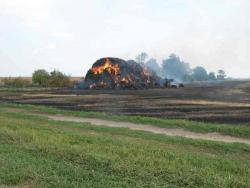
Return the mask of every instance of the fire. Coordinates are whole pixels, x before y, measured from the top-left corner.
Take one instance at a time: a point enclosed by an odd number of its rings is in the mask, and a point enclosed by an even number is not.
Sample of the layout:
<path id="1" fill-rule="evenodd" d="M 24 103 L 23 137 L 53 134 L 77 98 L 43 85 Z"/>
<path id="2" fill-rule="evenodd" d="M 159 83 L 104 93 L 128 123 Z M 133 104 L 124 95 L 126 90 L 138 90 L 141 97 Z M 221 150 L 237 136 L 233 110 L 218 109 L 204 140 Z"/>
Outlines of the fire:
<path id="1" fill-rule="evenodd" d="M 147 67 L 143 67 L 143 74 L 146 76 L 150 76 L 151 75 L 150 71 Z"/>
<path id="2" fill-rule="evenodd" d="M 138 64 L 134 61 L 127 61 L 117 58 L 108 57 L 97 60 L 87 74 L 84 82 L 84 87 L 92 89 L 99 88 L 107 89 L 116 88 L 121 88 L 119 89 L 126 88 L 147 88 L 160 86 L 160 78 L 156 76 L 156 74 L 144 65 Z"/>
<path id="3" fill-rule="evenodd" d="M 129 75 L 125 77 L 124 76 L 121 80 L 121 83 L 126 83 L 127 84 L 132 83 L 132 80 L 130 76 Z"/>
<path id="4" fill-rule="evenodd" d="M 96 75 L 101 74 L 105 71 L 107 71 L 112 75 L 119 75 L 120 73 L 120 69 L 119 65 L 115 64 L 117 65 L 112 64 L 112 62 L 107 58 L 106 57 L 105 62 L 102 66 L 92 68 L 91 71 L 94 72 L 92 73 Z"/>

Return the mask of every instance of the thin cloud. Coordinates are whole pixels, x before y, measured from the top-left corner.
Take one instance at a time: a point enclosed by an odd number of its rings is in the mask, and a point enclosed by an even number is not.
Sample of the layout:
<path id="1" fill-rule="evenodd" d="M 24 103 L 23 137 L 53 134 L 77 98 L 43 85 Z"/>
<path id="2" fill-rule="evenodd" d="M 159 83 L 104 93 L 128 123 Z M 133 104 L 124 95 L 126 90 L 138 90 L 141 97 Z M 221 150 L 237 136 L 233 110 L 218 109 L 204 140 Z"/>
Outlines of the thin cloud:
<path id="1" fill-rule="evenodd" d="M 202 65 L 209 70 L 214 71 L 223 68 L 230 76 L 241 77 L 249 77 L 250 66 L 248 60 L 250 56 L 250 30 L 249 13 L 250 4 L 249 0 L 220 0 L 202 1 L 191 0 L 187 1 L 165 0 L 129 0 L 125 1 L 119 0 L 108 1 L 102 0 L 98 1 L 80 0 L 69 1 L 65 0 L 0 0 L 0 50 L 4 50 L 12 60 L 8 65 L 0 65 L 0 75 L 30 75 L 37 68 L 55 67 L 65 72 L 69 72 L 73 75 L 84 75 L 95 60 L 105 56 L 115 56 L 127 59 L 133 59 L 136 54 L 145 51 L 159 60 L 166 58 L 170 53 L 174 52 L 193 66 Z M 15 69 L 14 64 L 25 67 L 22 71 Z"/>

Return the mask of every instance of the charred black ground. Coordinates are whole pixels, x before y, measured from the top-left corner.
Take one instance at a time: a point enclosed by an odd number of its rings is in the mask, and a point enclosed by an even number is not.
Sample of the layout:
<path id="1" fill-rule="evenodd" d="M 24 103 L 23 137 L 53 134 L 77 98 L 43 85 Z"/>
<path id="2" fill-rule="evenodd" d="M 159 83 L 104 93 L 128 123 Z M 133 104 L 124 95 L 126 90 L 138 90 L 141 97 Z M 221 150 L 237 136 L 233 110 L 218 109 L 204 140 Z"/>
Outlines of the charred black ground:
<path id="1" fill-rule="evenodd" d="M 230 123 L 234 124 L 241 123 L 246 123 L 250 126 L 250 81 L 227 81 L 223 82 L 214 82 L 210 83 L 206 82 L 200 83 L 186 84 L 185 88 L 173 89 L 158 89 L 136 90 L 118 90 L 108 89 L 92 90 L 74 89 L 38 90 L 11 91 L 5 90 L 0 91 L 0 102 L 11 102 L 25 104 L 31 104 L 51 106 L 65 109 L 85 111 L 103 112 L 108 113 L 126 115 L 135 115 L 155 117 L 181 119 L 186 119 L 198 121 L 225 123 Z"/>
<path id="2" fill-rule="evenodd" d="M 108 58 L 103 58 L 95 62 L 92 67 L 88 72 L 83 83 L 81 83 L 81 88 L 91 89 L 96 88 L 96 89 L 100 88 L 111 89 L 121 89 L 125 88 L 130 89 L 134 89 L 151 88 L 160 87 L 162 84 L 162 79 L 153 71 L 142 65 L 137 63 L 133 60 L 127 61 L 118 58 L 106 57 Z"/>

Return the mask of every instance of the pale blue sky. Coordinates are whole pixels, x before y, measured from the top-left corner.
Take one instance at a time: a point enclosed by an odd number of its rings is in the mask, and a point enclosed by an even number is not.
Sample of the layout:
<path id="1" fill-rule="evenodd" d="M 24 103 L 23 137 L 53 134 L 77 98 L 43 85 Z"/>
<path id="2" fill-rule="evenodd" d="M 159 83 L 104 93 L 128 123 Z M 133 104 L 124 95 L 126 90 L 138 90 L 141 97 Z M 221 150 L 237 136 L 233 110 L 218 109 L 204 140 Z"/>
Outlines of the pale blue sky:
<path id="1" fill-rule="evenodd" d="M 35 69 L 44 68 L 48 70 L 55 68 L 75 76 L 83 76 L 95 60 L 102 57 L 109 56 L 120 57 L 126 59 L 131 59 L 143 50 L 160 61 L 165 58 L 171 53 L 175 53 L 185 61 L 189 62 L 192 67 L 199 65 L 206 67 L 210 71 L 225 69 L 230 76 L 239 77 L 250 77 L 250 0 L 244 0 L 0 0 L 0 76 L 30 76 Z"/>

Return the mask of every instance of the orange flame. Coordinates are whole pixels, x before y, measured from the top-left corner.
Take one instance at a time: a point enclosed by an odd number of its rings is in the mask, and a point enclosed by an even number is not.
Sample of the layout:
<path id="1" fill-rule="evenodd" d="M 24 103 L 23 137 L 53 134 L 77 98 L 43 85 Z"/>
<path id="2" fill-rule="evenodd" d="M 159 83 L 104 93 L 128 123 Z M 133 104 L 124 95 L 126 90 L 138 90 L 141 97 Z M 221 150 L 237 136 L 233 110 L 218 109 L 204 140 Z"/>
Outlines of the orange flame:
<path id="1" fill-rule="evenodd" d="M 146 76 L 150 76 L 151 74 L 150 75 L 150 71 L 147 67 L 143 67 L 143 74 Z"/>
<path id="2" fill-rule="evenodd" d="M 121 81 L 122 83 L 126 83 L 127 84 L 132 83 L 132 80 L 130 76 L 129 75 L 127 76 L 122 78 Z"/>
<path id="3" fill-rule="evenodd" d="M 105 71 L 107 71 L 112 75 L 116 75 L 120 74 L 120 69 L 119 65 L 115 64 L 117 65 L 112 64 L 112 62 L 107 58 L 106 57 L 104 65 L 97 67 L 92 68 L 91 71 L 94 73 L 92 74 L 98 75 L 96 74 L 101 74 Z"/>

